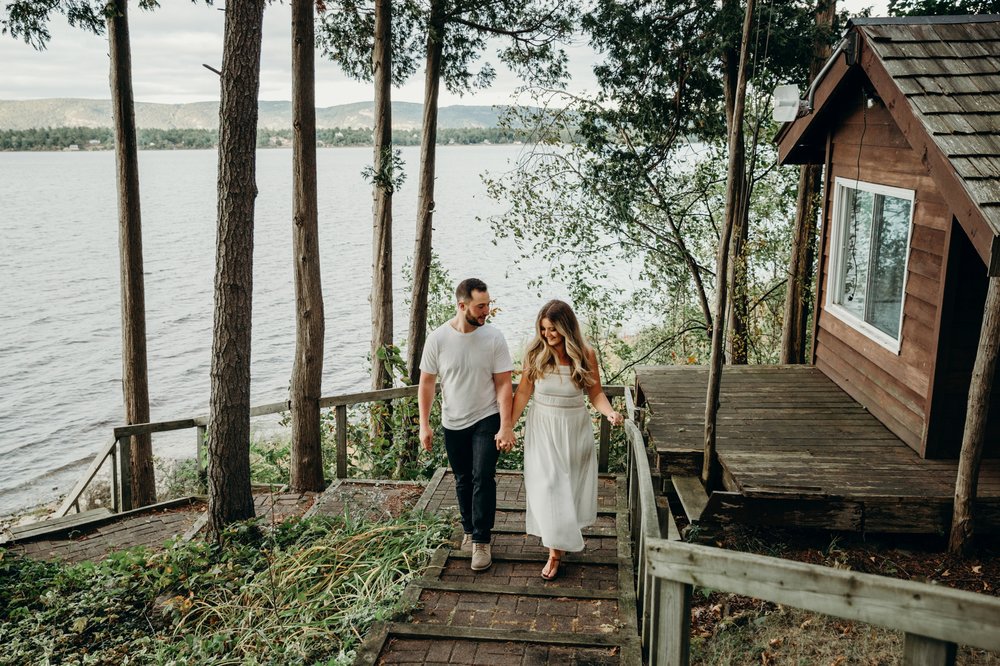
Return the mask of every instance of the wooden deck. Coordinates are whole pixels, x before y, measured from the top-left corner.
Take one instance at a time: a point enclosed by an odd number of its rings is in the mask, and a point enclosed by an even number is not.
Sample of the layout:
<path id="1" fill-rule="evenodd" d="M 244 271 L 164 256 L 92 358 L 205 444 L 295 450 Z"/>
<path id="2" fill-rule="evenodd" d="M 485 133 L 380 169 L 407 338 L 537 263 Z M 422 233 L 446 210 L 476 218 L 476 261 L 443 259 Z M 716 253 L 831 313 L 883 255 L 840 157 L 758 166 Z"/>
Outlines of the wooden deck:
<path id="1" fill-rule="evenodd" d="M 585 551 L 565 555 L 558 578 L 547 582 L 538 577 L 548 555 L 538 538 L 524 534 L 524 481 L 521 472 L 497 471 L 497 513 L 492 545 L 493 565 L 479 573 L 469 570 L 470 552 L 460 550 L 461 528 L 457 528 L 451 544 L 438 550 L 421 577 L 407 584 L 403 606 L 412 609 L 403 617 L 375 625 L 357 655 L 355 664 L 480 664 L 529 666 L 548 663 L 637 666 L 641 663 L 624 478 L 601 474 L 597 523 L 584 531 Z M 454 476 L 442 468 L 428 485 L 416 508 L 455 516 Z"/>
<path id="2" fill-rule="evenodd" d="M 821 372 L 813 366 L 726 366 L 723 372 L 716 442 L 723 471 L 725 491 L 712 493 L 701 512 L 700 521 L 739 522 L 889 533 L 945 533 L 950 521 L 957 460 L 924 460 Z M 649 366 L 636 370 L 640 399 L 646 407 L 645 427 L 661 473 L 679 478 L 700 475 L 703 445 L 704 414 L 708 369 L 703 366 Z M 977 531 L 1000 533 L 1000 460 L 988 459 L 983 462 L 978 491 Z"/>

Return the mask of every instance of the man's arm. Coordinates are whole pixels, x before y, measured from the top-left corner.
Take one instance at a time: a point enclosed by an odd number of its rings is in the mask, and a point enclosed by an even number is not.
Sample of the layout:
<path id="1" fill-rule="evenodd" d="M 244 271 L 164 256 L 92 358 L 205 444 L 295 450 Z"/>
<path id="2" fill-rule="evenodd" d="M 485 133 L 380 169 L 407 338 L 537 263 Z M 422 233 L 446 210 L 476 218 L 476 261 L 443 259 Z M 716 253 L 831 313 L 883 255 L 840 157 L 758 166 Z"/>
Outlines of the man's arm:
<path id="1" fill-rule="evenodd" d="M 494 373 L 493 377 L 501 421 L 500 430 L 496 437 L 498 450 L 510 451 L 516 442 L 513 430 L 513 424 L 511 419 L 513 402 L 512 391 L 512 371 Z"/>
<path id="2" fill-rule="evenodd" d="M 418 400 L 420 439 L 421 444 L 424 449 L 429 452 L 432 448 L 433 432 L 430 426 L 430 414 L 435 394 L 436 375 L 425 372 L 421 372 L 418 387 Z"/>

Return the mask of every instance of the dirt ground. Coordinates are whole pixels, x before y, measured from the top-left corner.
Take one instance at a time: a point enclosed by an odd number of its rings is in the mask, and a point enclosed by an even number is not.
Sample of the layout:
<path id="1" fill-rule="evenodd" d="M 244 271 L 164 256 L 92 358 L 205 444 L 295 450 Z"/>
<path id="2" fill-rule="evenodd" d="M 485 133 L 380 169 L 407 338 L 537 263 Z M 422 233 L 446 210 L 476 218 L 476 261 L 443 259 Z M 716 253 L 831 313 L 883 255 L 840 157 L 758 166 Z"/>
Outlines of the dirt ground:
<path id="1" fill-rule="evenodd" d="M 821 615 L 712 590 L 696 589 L 692 601 L 692 664 L 830 665 L 867 664 L 875 665 L 900 663 L 902 652 L 902 635 L 898 632 Z M 739 527 L 732 527 L 711 532 L 694 530 L 689 540 L 721 547 L 843 569 L 945 586 L 1000 597 L 1000 541 L 983 542 L 969 558 L 947 555 L 943 538 L 874 537 L 865 535 Z M 1000 665 L 1000 654 L 960 647 L 957 664 Z"/>

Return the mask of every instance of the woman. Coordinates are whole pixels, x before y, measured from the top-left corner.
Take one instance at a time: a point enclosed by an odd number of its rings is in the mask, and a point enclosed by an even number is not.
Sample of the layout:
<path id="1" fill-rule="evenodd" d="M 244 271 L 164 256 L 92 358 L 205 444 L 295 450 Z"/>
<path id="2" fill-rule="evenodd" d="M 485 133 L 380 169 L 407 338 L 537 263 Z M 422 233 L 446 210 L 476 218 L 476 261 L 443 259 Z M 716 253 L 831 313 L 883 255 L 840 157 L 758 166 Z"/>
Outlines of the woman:
<path id="1" fill-rule="evenodd" d="M 621 425 L 623 416 L 614 410 L 602 390 L 596 354 L 583 338 L 577 319 L 570 305 L 554 299 L 543 306 L 536 320 L 536 336 L 529 346 L 524 357 L 521 380 L 514 398 L 512 423 L 517 423 L 533 393 L 536 399 L 527 417 L 524 441 L 524 480 L 526 492 L 526 532 L 540 538 L 549 551 L 549 558 L 541 573 L 543 579 L 552 581 L 558 574 L 562 553 L 582 551 L 584 547 L 582 528 L 592 525 L 597 517 L 597 465 L 592 421 L 585 405 L 585 396 L 589 396 L 592 405 L 614 425 Z"/>

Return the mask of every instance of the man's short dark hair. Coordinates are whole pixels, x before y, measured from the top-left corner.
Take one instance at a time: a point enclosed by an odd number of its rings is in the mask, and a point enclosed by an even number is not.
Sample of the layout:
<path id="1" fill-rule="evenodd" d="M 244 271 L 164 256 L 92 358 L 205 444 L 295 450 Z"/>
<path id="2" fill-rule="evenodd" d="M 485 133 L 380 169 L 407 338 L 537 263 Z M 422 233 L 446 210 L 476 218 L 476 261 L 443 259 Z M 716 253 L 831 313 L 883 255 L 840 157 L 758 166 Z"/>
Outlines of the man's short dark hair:
<path id="1" fill-rule="evenodd" d="M 456 288 L 456 296 L 459 301 L 466 302 L 471 301 L 473 291 L 480 291 L 485 292 L 489 290 L 486 283 L 479 279 L 475 278 L 467 278 L 459 283 Z"/>

